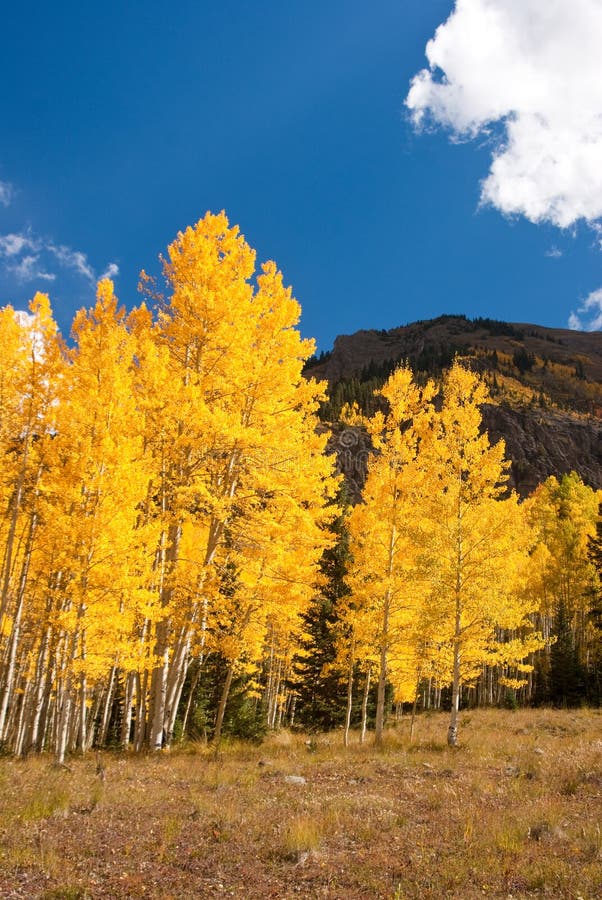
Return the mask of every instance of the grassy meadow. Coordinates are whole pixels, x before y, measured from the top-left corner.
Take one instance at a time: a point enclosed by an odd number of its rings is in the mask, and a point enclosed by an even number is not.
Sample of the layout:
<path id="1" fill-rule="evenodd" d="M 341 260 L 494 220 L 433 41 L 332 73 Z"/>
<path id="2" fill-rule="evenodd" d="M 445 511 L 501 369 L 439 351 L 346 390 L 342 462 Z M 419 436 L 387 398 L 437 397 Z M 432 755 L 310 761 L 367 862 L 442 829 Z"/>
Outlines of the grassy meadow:
<path id="1" fill-rule="evenodd" d="M 408 719 L 389 730 L 382 751 L 356 740 L 345 751 L 340 734 L 309 736 L 280 732 L 258 745 L 225 743 L 217 759 L 210 747 L 195 745 L 150 757 L 109 753 L 69 758 L 67 767 L 54 767 L 51 757 L 0 760 L 0 898 L 66 898 L 272 898 L 410 898 L 543 897 L 591 900 L 602 897 L 602 715 L 599 711 L 479 710 L 461 714 L 459 748 L 447 748 L 445 714 L 420 715 L 410 744 Z"/>

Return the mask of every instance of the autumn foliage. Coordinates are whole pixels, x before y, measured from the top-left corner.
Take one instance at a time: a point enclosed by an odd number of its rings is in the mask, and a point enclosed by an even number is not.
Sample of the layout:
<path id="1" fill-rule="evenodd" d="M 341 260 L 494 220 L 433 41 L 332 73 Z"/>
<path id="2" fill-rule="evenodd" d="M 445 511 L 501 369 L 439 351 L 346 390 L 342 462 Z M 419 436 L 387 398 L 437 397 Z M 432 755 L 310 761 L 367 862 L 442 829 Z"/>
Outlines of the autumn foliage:
<path id="1" fill-rule="evenodd" d="M 202 695 L 213 739 L 219 742 L 234 684 L 240 683 L 269 728 L 294 719 L 296 697 L 294 671 L 312 641 L 305 628 L 308 611 L 323 589 L 322 555 L 333 546 L 332 522 L 340 516 L 335 456 L 327 452 L 328 431 L 316 416 L 326 387 L 302 375 L 315 346 L 296 330 L 301 309 L 272 261 L 256 270 L 255 253 L 225 215 L 209 215 L 177 236 L 164 261 L 165 295 L 142 273 L 147 301 L 126 314 L 107 279 L 99 283 L 95 307 L 76 314 L 69 345 L 59 336 L 46 295 L 37 294 L 27 315 L 0 309 L 0 547 L 0 742 L 15 754 L 52 749 L 60 763 L 67 752 L 114 743 L 124 747 L 161 749 L 186 729 Z M 347 421 L 368 431 L 374 451 L 362 499 L 348 516 L 350 556 L 346 584 L 333 618 L 338 670 L 353 695 L 353 677 L 365 677 L 376 676 L 376 738 L 382 740 L 388 689 L 398 702 L 414 701 L 425 685 L 451 689 L 450 741 L 454 743 L 461 690 L 495 667 L 501 683 L 515 688 L 532 676 L 534 654 L 543 647 L 549 668 L 559 601 L 581 655 L 598 645 L 585 606 L 594 571 L 587 559 L 587 539 L 594 534 L 598 502 L 590 488 L 574 483 L 564 498 L 556 481 L 523 505 L 507 490 L 503 443 L 491 444 L 481 429 L 480 407 L 488 398 L 479 377 L 455 363 L 441 384 L 416 385 L 409 368 L 396 369 L 381 393 L 382 410 L 369 419 L 347 408 Z"/>

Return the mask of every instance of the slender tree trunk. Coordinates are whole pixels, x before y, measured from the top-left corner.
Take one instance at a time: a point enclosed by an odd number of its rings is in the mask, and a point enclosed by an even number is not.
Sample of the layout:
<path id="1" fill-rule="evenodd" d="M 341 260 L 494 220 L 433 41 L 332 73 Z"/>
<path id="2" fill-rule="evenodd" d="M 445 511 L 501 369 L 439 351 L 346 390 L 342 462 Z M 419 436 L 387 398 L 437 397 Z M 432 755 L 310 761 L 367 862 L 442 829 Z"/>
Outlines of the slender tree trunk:
<path id="1" fill-rule="evenodd" d="M 457 746 L 458 726 L 458 718 L 460 698 L 460 642 L 459 638 L 460 630 L 460 624 L 459 605 L 458 603 L 456 617 L 456 636 L 454 640 L 453 655 L 453 670 L 452 693 L 451 712 L 447 738 L 448 745 L 453 747 Z"/>
<path id="2" fill-rule="evenodd" d="M 347 703 L 344 736 L 344 746 L 348 748 L 349 742 L 349 736 L 352 712 L 353 692 L 353 678 L 354 664 L 353 651 L 349 663 L 349 669 L 347 691 Z"/>
<path id="3" fill-rule="evenodd" d="M 367 670 L 362 701 L 362 716 L 360 736 L 360 744 L 364 744 L 365 740 L 367 728 L 367 717 L 368 703 L 371 680 L 371 666 L 369 666 Z"/>
<path id="4" fill-rule="evenodd" d="M 24 438 L 24 446 L 21 466 L 13 497 L 10 522 L 5 549 L 3 569 L 0 590 L 0 626 L 1 626 L 8 607 L 11 592 L 10 585 L 13 563 L 13 555 L 18 521 L 21 510 L 25 480 L 28 462 L 30 436 L 29 425 Z"/>
<path id="5" fill-rule="evenodd" d="M 96 745 L 102 747 L 106 746 L 112 704 L 114 693 L 114 687 L 117 667 L 113 666 L 110 672 L 109 679 L 102 707 L 102 712 L 100 728 Z"/>
<path id="6" fill-rule="evenodd" d="M 275 677 L 272 688 L 272 694 L 270 703 L 269 726 L 272 730 L 276 727 L 276 721 L 278 710 L 278 700 L 280 691 L 281 677 L 281 668 L 282 662 L 279 658 Z"/>
<path id="7" fill-rule="evenodd" d="M 20 575 L 16 609 L 14 613 L 3 692 L 0 704 L 0 740 L 5 739 L 4 728 L 8 706 L 13 690 L 15 671 L 15 666 L 20 636 L 21 622 L 24 605 L 29 568 L 37 522 L 37 515 L 34 508 L 31 517 L 26 546 Z"/>
<path id="8" fill-rule="evenodd" d="M 457 746 L 458 725 L 458 716 L 460 700 L 460 668 L 461 634 L 462 593 L 463 549 L 462 508 L 461 493 L 458 494 L 456 553 L 455 615 L 453 654 L 453 670 L 452 693 L 451 712 L 447 738 L 448 745 L 453 747 Z"/>
<path id="9" fill-rule="evenodd" d="M 35 748 L 41 749 L 38 745 L 38 730 L 46 697 L 49 692 L 49 674 L 47 670 L 48 658 L 48 649 L 51 637 L 51 629 L 49 625 L 45 632 L 38 651 L 34 679 L 34 693 L 23 746 L 23 752 L 28 753 Z"/>
<path id="10" fill-rule="evenodd" d="M 64 765 L 68 739 L 71 711 L 71 692 L 68 686 L 61 689 L 61 701 L 57 711 L 58 716 L 57 721 L 55 748 L 55 760 L 58 765 Z"/>
<path id="11" fill-rule="evenodd" d="M 382 631 L 380 646 L 379 675 L 377 691 L 377 700 L 375 730 L 375 745 L 380 748 L 383 743 L 385 715 L 385 699 L 388 668 L 389 623 L 391 600 L 391 590 L 389 585 L 385 595 L 383 608 Z M 391 579 L 394 567 L 395 545 L 397 534 L 397 528 L 393 525 L 389 536 L 388 567 L 387 576 Z"/>
<path id="12" fill-rule="evenodd" d="M 379 675 L 377 689 L 377 701 L 375 727 L 375 743 L 377 747 L 382 746 L 384 733 L 385 705 L 385 700 L 387 676 L 387 650 L 385 633 L 383 636 L 380 650 L 379 671 Z"/>
<path id="13" fill-rule="evenodd" d="M 224 717 L 229 693 L 233 678 L 235 662 L 232 662 L 228 668 L 218 707 L 213 742 L 217 753 L 221 739 Z"/>
<path id="14" fill-rule="evenodd" d="M 82 754 L 85 754 L 87 742 L 87 707 L 86 703 L 87 697 L 87 680 L 85 675 L 82 675 L 80 680 L 79 697 L 79 723 L 77 743 L 78 747 Z"/>
<path id="15" fill-rule="evenodd" d="M 170 662 L 167 686 L 166 711 L 166 745 L 171 746 L 180 701 L 190 663 L 191 628 L 187 628 L 185 632 L 181 635 Z M 191 624 L 194 619 L 194 612 Z"/>
<path id="16" fill-rule="evenodd" d="M 142 679 L 136 672 L 136 716 L 134 740 L 134 750 L 139 753 L 146 742 L 147 726 L 147 703 L 148 681 L 149 676 L 147 671 L 144 671 Z"/>
<path id="17" fill-rule="evenodd" d="M 151 684 L 151 720 L 149 738 L 150 748 L 155 751 L 161 750 L 164 741 L 166 710 L 167 681 L 169 658 L 167 643 L 163 636 L 167 628 L 166 622 L 157 627 L 160 634 L 159 638 L 161 645 L 161 664 L 153 670 Z"/>
<path id="18" fill-rule="evenodd" d="M 417 679 L 416 688 L 413 704 L 410 726 L 410 734 L 409 736 L 410 744 L 412 743 L 415 723 L 419 690 L 421 676 L 419 672 Z"/>
<path id="19" fill-rule="evenodd" d="M 188 722 L 195 694 L 201 677 L 202 669 L 202 660 L 198 660 L 195 673 L 189 690 L 187 701 L 182 723 L 182 737 L 186 735 L 188 726 Z"/>
<path id="20" fill-rule="evenodd" d="M 25 686 L 15 730 L 14 751 L 17 756 L 21 756 L 22 752 L 26 733 L 27 722 L 26 715 L 30 703 L 29 699 L 32 692 L 32 686 L 31 681 L 27 681 Z"/>
<path id="21" fill-rule="evenodd" d="M 134 687 L 134 673 L 129 672 L 125 677 L 124 690 L 125 694 L 120 733 L 120 745 L 123 750 L 127 750 L 129 745 L 131 726 L 131 718 L 133 701 Z"/>

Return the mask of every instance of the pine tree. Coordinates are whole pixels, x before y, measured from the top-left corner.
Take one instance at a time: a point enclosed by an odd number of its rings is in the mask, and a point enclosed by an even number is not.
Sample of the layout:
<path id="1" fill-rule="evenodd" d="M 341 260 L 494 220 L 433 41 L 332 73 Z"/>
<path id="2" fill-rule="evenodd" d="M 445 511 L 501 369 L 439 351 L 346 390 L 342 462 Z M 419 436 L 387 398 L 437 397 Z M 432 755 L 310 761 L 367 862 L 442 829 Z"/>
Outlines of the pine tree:
<path id="1" fill-rule="evenodd" d="M 320 588 L 307 611 L 302 617 L 304 633 L 299 652 L 295 660 L 293 686 L 297 698 L 296 721 L 308 729 L 329 730 L 343 723 L 344 707 L 341 697 L 341 683 L 343 675 L 336 662 L 336 630 L 342 602 L 349 594 L 349 589 L 345 581 L 349 559 L 349 538 L 345 518 L 345 504 L 343 503 L 344 513 L 331 524 L 332 531 L 336 538 L 336 543 L 325 551 L 320 564 L 322 580 Z"/>

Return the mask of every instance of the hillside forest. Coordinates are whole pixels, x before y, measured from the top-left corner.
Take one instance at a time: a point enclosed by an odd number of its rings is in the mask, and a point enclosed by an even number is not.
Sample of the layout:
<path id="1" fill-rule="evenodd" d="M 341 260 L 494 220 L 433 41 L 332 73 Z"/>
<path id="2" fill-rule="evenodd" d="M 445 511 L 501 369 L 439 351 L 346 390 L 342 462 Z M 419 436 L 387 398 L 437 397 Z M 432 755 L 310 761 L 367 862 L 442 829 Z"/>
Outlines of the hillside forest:
<path id="1" fill-rule="evenodd" d="M 46 294 L 35 295 L 28 314 L 0 309 L 0 749 L 18 755 L 49 749 L 61 763 L 68 753 L 99 747 L 161 749 L 183 739 L 221 741 L 226 734 L 252 738 L 283 726 L 312 730 L 357 728 L 380 744 L 387 721 L 425 709 L 449 710 L 448 743 L 458 742 L 458 709 L 468 706 L 600 705 L 602 686 L 602 495 L 575 473 L 551 475 L 524 499 L 510 489 L 504 441 L 491 441 L 482 424 L 482 404 L 496 402 L 484 377 L 469 359 L 455 356 L 430 373 L 400 363 L 365 404 L 337 401 L 336 420 L 326 386 L 304 369 L 316 347 L 296 330 L 301 309 L 272 261 L 256 268 L 255 253 L 225 215 L 209 215 L 177 236 L 163 261 L 164 286 L 141 273 L 142 303 L 128 312 L 120 306 L 110 280 L 99 281 L 95 307 L 76 313 L 69 343 L 59 333 Z M 370 450 L 360 498 L 349 495 L 330 438 L 336 427 L 340 446 L 360 433 Z"/>

